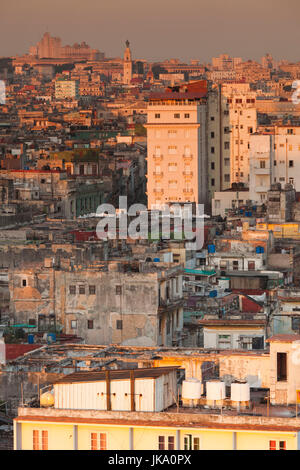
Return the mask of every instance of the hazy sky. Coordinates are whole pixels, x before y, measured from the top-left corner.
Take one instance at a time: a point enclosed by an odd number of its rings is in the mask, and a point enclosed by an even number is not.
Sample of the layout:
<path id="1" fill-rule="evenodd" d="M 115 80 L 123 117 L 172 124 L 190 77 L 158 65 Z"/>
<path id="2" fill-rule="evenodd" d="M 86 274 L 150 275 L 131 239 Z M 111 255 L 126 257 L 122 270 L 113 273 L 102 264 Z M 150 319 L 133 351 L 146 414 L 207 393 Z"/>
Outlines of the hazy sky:
<path id="1" fill-rule="evenodd" d="M 61 37 L 63 45 L 85 41 L 92 47 L 104 52 L 107 57 L 115 57 L 123 55 L 125 39 L 129 39 L 134 59 L 161 60 L 167 58 L 178 58 L 184 60 L 196 59 L 208 62 L 214 56 L 225 53 L 247 59 L 252 58 L 257 60 L 268 51 L 275 59 L 300 60 L 300 0 L 294 0 L 64 0 L 0 0 L 0 56 L 20 55 L 28 51 L 29 47 L 39 41 L 43 33 L 47 30 L 53 35 Z"/>

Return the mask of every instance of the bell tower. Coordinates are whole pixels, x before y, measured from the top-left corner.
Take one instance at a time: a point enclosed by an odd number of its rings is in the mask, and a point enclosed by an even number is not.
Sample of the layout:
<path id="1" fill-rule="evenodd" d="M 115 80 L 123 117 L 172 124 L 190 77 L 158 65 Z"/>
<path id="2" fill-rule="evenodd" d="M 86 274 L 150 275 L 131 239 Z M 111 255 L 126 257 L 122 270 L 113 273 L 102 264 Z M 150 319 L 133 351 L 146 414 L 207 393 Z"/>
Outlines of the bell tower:
<path id="1" fill-rule="evenodd" d="M 129 46 L 129 42 L 127 39 L 126 43 L 126 47 L 124 55 L 123 70 L 123 83 L 126 84 L 130 84 L 132 77 L 132 62 L 131 51 Z"/>

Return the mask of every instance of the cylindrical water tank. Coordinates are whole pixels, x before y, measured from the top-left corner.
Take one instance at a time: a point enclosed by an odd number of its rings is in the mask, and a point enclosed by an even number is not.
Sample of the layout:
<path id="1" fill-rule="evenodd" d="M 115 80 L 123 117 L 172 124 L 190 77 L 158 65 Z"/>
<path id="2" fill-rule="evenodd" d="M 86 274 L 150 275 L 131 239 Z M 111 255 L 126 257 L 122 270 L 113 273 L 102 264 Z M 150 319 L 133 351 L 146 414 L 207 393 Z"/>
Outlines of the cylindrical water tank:
<path id="1" fill-rule="evenodd" d="M 225 383 L 220 381 L 209 381 L 211 382 L 206 382 L 206 396 L 207 400 L 212 401 L 216 401 L 225 399 L 226 396 L 225 391 Z"/>
<path id="2" fill-rule="evenodd" d="M 246 383 L 232 383 L 231 386 L 231 400 L 235 402 L 248 402 L 250 399 L 250 388 L 249 383 L 245 382 Z"/>
<path id="3" fill-rule="evenodd" d="M 54 391 L 50 391 L 43 393 L 40 397 L 40 406 L 43 407 L 49 407 L 54 406 Z"/>
<path id="4" fill-rule="evenodd" d="M 182 382 L 182 394 L 181 394 L 183 399 L 200 399 L 201 395 L 201 383 L 198 379 L 194 378 L 188 378 Z"/>

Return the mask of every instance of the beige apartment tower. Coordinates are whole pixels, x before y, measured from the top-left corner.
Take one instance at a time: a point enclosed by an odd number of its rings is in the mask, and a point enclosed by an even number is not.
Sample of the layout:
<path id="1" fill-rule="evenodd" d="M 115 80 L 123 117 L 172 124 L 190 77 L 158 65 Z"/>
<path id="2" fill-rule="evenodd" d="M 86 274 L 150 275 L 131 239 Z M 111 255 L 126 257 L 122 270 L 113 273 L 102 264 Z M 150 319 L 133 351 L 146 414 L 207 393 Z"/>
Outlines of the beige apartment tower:
<path id="1" fill-rule="evenodd" d="M 148 166 L 147 173 L 147 183 L 148 209 L 161 209 L 167 205 L 187 203 L 205 204 L 207 209 L 208 197 L 207 182 L 208 178 L 207 167 L 207 159 L 206 118 L 207 96 L 206 91 L 198 92 L 177 92 L 167 91 L 163 93 L 153 93 L 149 98 L 147 125 L 147 147 L 148 151 L 147 162 Z"/>

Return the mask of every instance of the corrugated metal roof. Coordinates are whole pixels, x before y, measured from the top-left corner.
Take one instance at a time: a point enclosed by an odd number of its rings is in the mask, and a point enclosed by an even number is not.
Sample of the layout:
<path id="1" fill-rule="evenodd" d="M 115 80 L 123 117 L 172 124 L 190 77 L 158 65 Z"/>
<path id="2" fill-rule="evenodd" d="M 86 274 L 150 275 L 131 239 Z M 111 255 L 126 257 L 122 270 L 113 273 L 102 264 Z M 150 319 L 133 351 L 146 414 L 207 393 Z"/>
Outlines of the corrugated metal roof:
<path id="1" fill-rule="evenodd" d="M 179 369 L 179 367 L 170 366 L 168 367 L 146 368 L 135 369 L 131 369 L 109 370 L 111 380 L 125 380 L 130 378 L 130 373 L 133 372 L 134 378 L 156 378 L 175 370 Z M 101 371 L 93 372 L 76 372 L 68 375 L 55 383 L 56 384 L 68 383 L 87 382 L 102 381 L 106 380 L 106 370 Z"/>

